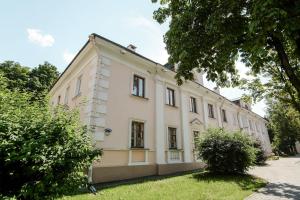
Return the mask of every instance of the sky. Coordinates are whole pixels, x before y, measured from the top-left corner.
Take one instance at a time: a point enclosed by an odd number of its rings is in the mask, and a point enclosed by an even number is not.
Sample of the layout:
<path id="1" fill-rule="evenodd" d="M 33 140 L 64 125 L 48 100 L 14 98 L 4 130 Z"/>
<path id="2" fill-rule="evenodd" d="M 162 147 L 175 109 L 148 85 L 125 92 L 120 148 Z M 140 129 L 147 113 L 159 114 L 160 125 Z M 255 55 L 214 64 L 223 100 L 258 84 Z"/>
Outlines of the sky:
<path id="1" fill-rule="evenodd" d="M 168 23 L 160 25 L 153 18 L 153 13 L 160 5 L 151 3 L 151 0 L 129 0 L 125 1 L 111 0 L 46 0 L 42 1 L 38 0 L 28 0 L 24 1 L 16 0 L 9 1 L 2 1 L 0 5 L 0 62 L 7 60 L 11 60 L 16 61 L 25 66 L 31 67 L 35 67 L 44 62 L 47 61 L 56 66 L 61 73 L 64 70 L 75 55 L 88 39 L 89 34 L 96 33 L 122 45 L 134 44 L 137 48 L 137 52 L 159 63 L 164 64 L 167 62 L 168 56 L 163 39 L 163 35 L 168 29 Z M 230 99 L 237 98 L 241 96 L 244 92 L 236 88 L 221 88 L 221 94 Z M 264 102 L 260 102 L 252 106 L 253 111 L 262 116 L 265 114 L 265 106 Z M 241 76 L 245 76 L 246 68 L 242 63 L 237 62 L 237 66 L 241 73 Z M 215 86 L 209 81 L 205 81 L 205 86 L 211 89 Z"/>

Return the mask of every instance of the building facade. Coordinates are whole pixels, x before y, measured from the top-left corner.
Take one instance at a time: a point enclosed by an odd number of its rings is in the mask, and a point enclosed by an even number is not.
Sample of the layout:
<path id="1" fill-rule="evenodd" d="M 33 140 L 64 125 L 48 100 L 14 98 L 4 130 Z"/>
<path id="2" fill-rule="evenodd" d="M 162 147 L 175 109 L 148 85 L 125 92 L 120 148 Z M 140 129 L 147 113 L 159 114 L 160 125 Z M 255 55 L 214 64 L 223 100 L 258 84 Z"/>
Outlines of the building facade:
<path id="1" fill-rule="evenodd" d="M 57 81 L 50 91 L 50 100 L 52 105 L 63 104 L 67 105 L 71 108 L 79 108 L 81 121 L 90 127 L 90 132 L 93 144 L 103 149 L 103 155 L 100 161 L 95 162 L 91 168 L 90 173 L 91 178 L 94 183 L 111 181 L 158 174 L 163 174 L 196 169 L 202 167 L 203 163 L 197 159 L 194 144 L 195 138 L 202 134 L 208 127 L 220 127 L 229 130 L 242 130 L 246 133 L 260 140 L 264 146 L 266 154 L 272 153 L 264 119 L 251 111 L 251 108 L 240 100 L 231 101 L 220 95 L 218 91 L 213 91 L 203 86 L 203 74 L 195 72 L 195 81 L 187 81 L 179 87 L 174 78 L 175 72 L 171 69 L 142 56 L 134 51 L 135 46 L 124 47 L 96 34 L 90 34 L 89 39 Z"/>

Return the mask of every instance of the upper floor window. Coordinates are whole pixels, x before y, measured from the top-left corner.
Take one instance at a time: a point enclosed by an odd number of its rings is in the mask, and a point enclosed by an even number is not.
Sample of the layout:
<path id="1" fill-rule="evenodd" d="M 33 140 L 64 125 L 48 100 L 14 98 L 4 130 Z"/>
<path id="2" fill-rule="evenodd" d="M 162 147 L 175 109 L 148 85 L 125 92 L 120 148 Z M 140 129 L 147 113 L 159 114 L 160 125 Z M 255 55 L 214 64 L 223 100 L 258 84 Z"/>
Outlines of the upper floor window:
<path id="1" fill-rule="evenodd" d="M 197 113 L 197 107 L 196 98 L 192 97 L 190 97 L 190 111 L 196 113 Z"/>
<path id="2" fill-rule="evenodd" d="M 61 100 L 61 96 L 59 94 L 57 101 L 57 105 L 59 105 Z"/>
<path id="3" fill-rule="evenodd" d="M 169 145 L 169 149 L 177 149 L 177 139 L 176 132 L 176 128 L 168 127 L 168 131 Z"/>
<path id="4" fill-rule="evenodd" d="M 250 130 L 254 130 L 253 127 L 252 121 L 250 119 L 249 122 Z"/>
<path id="5" fill-rule="evenodd" d="M 144 148 L 144 124 L 145 123 L 141 122 L 132 121 L 131 128 L 131 147 L 134 148 Z"/>
<path id="6" fill-rule="evenodd" d="M 227 122 L 226 110 L 224 109 L 220 110 L 222 111 L 222 118 L 223 122 Z"/>
<path id="7" fill-rule="evenodd" d="M 208 104 L 208 115 L 210 118 L 214 118 L 214 109 L 212 104 Z"/>
<path id="8" fill-rule="evenodd" d="M 175 91 L 173 89 L 169 88 L 167 88 L 166 91 L 166 104 L 168 105 L 175 106 Z"/>
<path id="9" fill-rule="evenodd" d="M 69 92 L 70 88 L 69 86 L 66 90 L 65 95 L 64 104 L 68 104 Z"/>
<path id="10" fill-rule="evenodd" d="M 80 77 L 78 77 L 76 85 L 75 96 L 80 95 L 81 91 L 82 77 L 81 75 Z"/>
<path id="11" fill-rule="evenodd" d="M 133 81 L 133 95 L 141 97 L 145 97 L 145 79 L 139 76 L 135 75 L 134 74 Z"/>

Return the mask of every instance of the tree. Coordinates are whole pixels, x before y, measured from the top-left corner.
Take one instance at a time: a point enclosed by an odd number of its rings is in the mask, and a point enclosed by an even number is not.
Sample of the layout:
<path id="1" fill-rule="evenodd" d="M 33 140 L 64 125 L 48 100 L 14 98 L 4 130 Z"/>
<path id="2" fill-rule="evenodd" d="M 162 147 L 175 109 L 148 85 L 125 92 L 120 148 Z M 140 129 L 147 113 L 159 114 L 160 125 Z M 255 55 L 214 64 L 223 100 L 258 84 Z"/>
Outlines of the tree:
<path id="1" fill-rule="evenodd" d="M 16 89 L 22 90 L 22 91 L 27 89 L 27 85 L 29 81 L 29 75 L 30 69 L 31 68 L 22 66 L 18 63 L 13 61 L 4 61 L 6 62 L 0 63 L 0 72 L 2 72 L 2 74 L 7 80 L 7 88 L 11 90 Z"/>
<path id="2" fill-rule="evenodd" d="M 56 67 L 48 62 L 45 62 L 37 67 L 32 69 L 28 67 L 25 67 L 16 62 L 12 61 L 6 61 L 0 64 L 0 70 L 3 74 L 3 76 L 7 78 L 8 84 L 8 89 L 13 90 L 17 89 L 17 90 L 30 92 L 35 93 L 34 99 L 43 98 L 47 94 L 51 87 L 58 78 L 59 74 Z"/>
<path id="3" fill-rule="evenodd" d="M 86 176 L 83 171 L 87 169 L 95 158 L 101 154 L 101 150 L 93 148 L 86 128 L 79 123 L 79 116 L 77 111 L 69 111 L 62 107 L 58 107 L 53 110 L 49 108 L 47 100 L 41 100 L 31 101 L 32 94 L 15 90 L 10 90 L 6 88 L 7 80 L 0 72 L 0 175 L 0 198 L 9 197 L 14 197 L 18 199 L 52 199 L 68 192 L 76 191 L 79 186 L 83 186 L 87 183 Z"/>
<path id="4" fill-rule="evenodd" d="M 300 116 L 299 112 L 297 112 L 291 107 L 287 106 L 283 103 L 279 101 L 274 100 L 268 102 L 268 107 L 267 114 L 269 121 L 268 127 L 271 131 L 273 135 L 273 142 L 272 144 L 275 149 L 275 152 L 280 153 L 288 154 L 288 155 L 296 153 L 295 144 L 296 141 L 300 141 Z"/>
<path id="5" fill-rule="evenodd" d="M 59 72 L 58 72 L 56 67 L 48 62 L 43 62 L 45 63 L 41 64 L 37 67 L 32 69 L 29 74 L 30 80 L 28 83 L 28 89 L 31 91 L 38 92 L 36 93 L 47 91 L 47 92 L 50 90 L 54 83 L 57 79 L 59 75 Z"/>
<path id="6" fill-rule="evenodd" d="M 159 0 L 162 5 L 158 10 L 154 12 L 154 17 L 160 24 L 170 19 L 170 28 L 164 36 L 164 40 L 167 46 L 168 53 L 170 54 L 169 62 L 173 64 L 179 62 L 179 66 L 176 77 L 180 85 L 184 79 L 193 79 L 193 68 L 207 72 L 207 78 L 222 86 L 231 84 L 237 85 L 239 77 L 234 64 L 238 57 L 250 68 L 253 73 L 258 74 L 263 70 L 272 66 L 278 67 L 292 88 L 296 93 L 296 97 L 300 99 L 300 16 L 300 1 L 296 0 L 252 0 L 248 1 L 240 0 L 223 0 L 219 1 L 209 0 Z M 154 3 L 158 0 L 152 0 Z"/>

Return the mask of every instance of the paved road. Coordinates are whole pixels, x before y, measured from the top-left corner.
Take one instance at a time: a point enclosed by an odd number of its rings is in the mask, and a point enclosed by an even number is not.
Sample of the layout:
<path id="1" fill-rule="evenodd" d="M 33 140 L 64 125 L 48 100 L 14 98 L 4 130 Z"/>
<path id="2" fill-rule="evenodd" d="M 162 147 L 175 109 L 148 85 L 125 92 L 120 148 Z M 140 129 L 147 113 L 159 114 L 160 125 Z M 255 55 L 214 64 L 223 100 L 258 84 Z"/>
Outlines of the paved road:
<path id="1" fill-rule="evenodd" d="M 296 156 L 287 158 L 280 158 L 279 160 L 267 161 L 268 165 L 260 167 L 256 167 L 250 170 L 249 173 L 256 176 L 266 179 L 270 183 L 266 187 L 261 189 L 257 192 L 245 199 L 248 200 L 285 200 L 289 199 L 296 200 L 300 200 L 300 155 Z"/>

